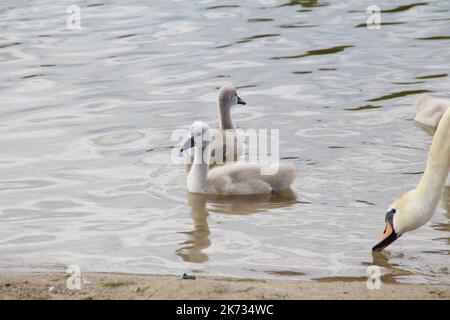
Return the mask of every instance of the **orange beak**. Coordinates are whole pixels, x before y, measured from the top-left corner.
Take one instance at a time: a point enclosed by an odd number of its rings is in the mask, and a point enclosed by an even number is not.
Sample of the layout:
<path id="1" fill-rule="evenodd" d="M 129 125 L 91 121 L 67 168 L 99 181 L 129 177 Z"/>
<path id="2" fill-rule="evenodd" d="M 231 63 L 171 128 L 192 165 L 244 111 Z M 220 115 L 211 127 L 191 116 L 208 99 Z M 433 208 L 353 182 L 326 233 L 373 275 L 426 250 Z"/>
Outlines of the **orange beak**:
<path id="1" fill-rule="evenodd" d="M 393 231 L 393 230 L 389 223 L 386 223 L 386 226 L 384 231 L 378 238 L 378 240 L 379 242 L 384 240 L 385 239 L 390 236 L 390 235 Z"/>
<path id="2" fill-rule="evenodd" d="M 386 215 L 386 226 L 384 231 L 382 235 L 378 237 L 378 243 L 371 250 L 377 252 L 381 251 L 393 242 L 399 237 L 396 233 L 393 227 L 393 217 L 394 211 L 391 215 L 390 212 Z"/>

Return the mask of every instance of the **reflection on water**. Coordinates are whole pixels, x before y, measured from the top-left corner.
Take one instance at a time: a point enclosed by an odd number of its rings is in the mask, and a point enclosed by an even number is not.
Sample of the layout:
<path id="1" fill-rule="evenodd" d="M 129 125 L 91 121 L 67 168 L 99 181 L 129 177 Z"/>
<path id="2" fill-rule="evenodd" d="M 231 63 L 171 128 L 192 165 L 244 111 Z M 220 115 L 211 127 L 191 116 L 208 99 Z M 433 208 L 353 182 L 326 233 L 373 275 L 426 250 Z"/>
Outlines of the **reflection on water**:
<path id="1" fill-rule="evenodd" d="M 324 1 L 314 0 L 292 0 L 288 2 L 280 5 L 281 7 L 288 6 L 301 6 L 305 8 L 310 8 L 315 7 L 326 6 L 329 4 L 328 3 Z"/>
<path id="2" fill-rule="evenodd" d="M 251 41 L 255 39 L 267 38 L 280 36 L 280 34 L 258 34 L 260 35 L 256 35 L 244 38 L 236 42 L 239 43 L 246 43 Z"/>
<path id="3" fill-rule="evenodd" d="M 207 219 L 209 214 L 206 208 L 206 196 L 188 193 L 188 201 L 192 209 L 190 213 L 193 223 L 193 227 L 192 231 L 184 232 L 187 236 L 187 240 L 185 242 L 181 243 L 182 247 L 176 250 L 176 254 L 180 256 L 185 261 L 199 263 L 208 261 L 208 256 L 201 251 L 210 246 L 211 242 L 209 238 L 210 232 Z"/>
<path id="4" fill-rule="evenodd" d="M 415 3 L 404 5 L 403 5 L 390 9 L 381 10 L 382 13 L 394 13 L 399 12 L 406 11 L 412 8 L 419 6 L 425 6 L 429 4 L 428 2 L 418 2 L 420 3 Z"/>
<path id="5" fill-rule="evenodd" d="M 364 106 L 360 106 L 353 108 L 347 108 L 344 110 L 353 111 L 357 111 L 373 109 L 381 108 L 383 106 L 371 105 L 362 105 Z"/>
<path id="6" fill-rule="evenodd" d="M 82 30 L 67 30 L 66 23 L 68 1 L 42 0 L 30 7 L 22 1 L 2 0 L 0 11 L 0 53 L 2 105 L 0 111 L 0 270 L 26 270 L 76 264 L 86 271 L 173 274 L 196 272 L 246 277 L 311 279 L 337 277 L 366 278 L 366 266 L 373 263 L 382 266 L 387 281 L 449 283 L 449 202 L 443 201 L 430 223 L 396 241 L 382 256 L 372 257 L 371 248 L 383 225 L 384 211 L 394 197 L 414 187 L 423 171 L 431 137 L 413 123 L 413 100 L 422 93 L 448 97 L 450 52 L 447 47 L 450 34 L 449 1 L 379 0 L 376 4 L 383 10 L 381 29 L 366 29 L 368 3 L 359 1 L 285 0 L 220 1 L 216 0 L 182 1 L 105 0 L 80 3 Z M 292 187 L 298 199 L 274 195 L 256 198 L 186 197 L 185 166 L 172 163 L 170 156 L 178 142 L 170 139 L 173 129 L 187 128 L 197 119 L 217 128 L 216 89 L 223 85 L 235 85 L 248 105 L 232 110 L 235 123 L 241 129 L 280 129 L 280 160 L 295 164 L 300 174 Z"/>
<path id="7" fill-rule="evenodd" d="M 210 10 L 219 9 L 228 8 L 237 8 L 240 6 L 238 5 L 217 5 L 215 6 L 210 6 L 205 9 Z"/>
<path id="8" fill-rule="evenodd" d="M 381 280 L 384 283 L 394 283 L 398 282 L 397 278 L 414 275 L 414 272 L 409 271 L 401 268 L 395 263 L 389 263 L 390 256 L 389 252 L 372 252 L 373 259 L 371 263 L 362 263 L 367 266 L 372 265 L 378 266 L 386 269 L 384 273 L 382 273 Z M 400 259 L 404 257 L 401 253 L 394 258 Z"/>
<path id="9" fill-rule="evenodd" d="M 270 58 L 274 60 L 287 59 L 295 59 L 300 58 L 317 55 L 324 55 L 337 53 L 341 52 L 347 48 L 350 48 L 354 46 L 348 45 L 342 45 L 344 46 L 339 46 L 330 48 L 313 50 L 308 51 L 304 54 L 296 55 L 284 56 L 274 57 Z"/>
<path id="10" fill-rule="evenodd" d="M 450 40 L 450 36 L 435 36 L 431 37 L 422 37 L 416 39 L 418 40 Z"/>
<path id="11" fill-rule="evenodd" d="M 404 24 L 407 22 L 380 22 L 380 26 L 382 27 L 384 26 L 399 25 Z M 355 28 L 365 28 L 367 27 L 367 23 L 363 23 L 356 25 Z"/>
<path id="12" fill-rule="evenodd" d="M 436 74 L 432 75 L 422 76 L 414 77 L 417 79 L 428 79 L 437 78 L 446 77 L 449 75 L 446 73 L 442 74 Z"/>
<path id="13" fill-rule="evenodd" d="M 366 268 L 370 266 L 377 266 L 381 267 L 381 275 L 380 279 L 383 284 L 388 284 L 399 283 L 398 279 L 403 277 L 410 276 L 414 276 L 415 273 L 398 267 L 395 263 L 390 263 L 389 260 L 391 258 L 389 252 L 372 252 L 372 261 L 368 262 L 363 262 L 362 265 Z M 347 282 L 358 281 L 367 281 L 368 273 L 364 276 L 346 276 L 326 277 L 316 278 L 315 280 L 322 282 L 330 282 L 343 281 Z M 394 258 L 399 259 L 405 258 L 401 253 Z"/>
<path id="14" fill-rule="evenodd" d="M 207 195 L 191 193 L 187 194 L 188 201 L 191 208 L 190 216 L 193 222 L 193 230 L 183 233 L 187 235 L 187 240 L 181 243 L 182 247 L 176 250 L 176 254 L 180 256 L 184 261 L 189 262 L 199 263 L 208 261 L 208 256 L 202 251 L 211 245 L 211 240 L 209 239 L 210 231 L 207 219 L 209 215 L 207 208 L 213 213 L 220 213 L 230 215 L 246 215 L 266 212 L 276 208 L 286 208 L 296 203 L 296 196 L 290 188 L 281 193 L 265 195 L 237 196 L 230 197 L 219 195 Z"/>
<path id="15" fill-rule="evenodd" d="M 425 93 L 432 92 L 431 90 L 408 90 L 406 91 L 396 92 L 391 94 L 385 95 L 377 98 L 369 99 L 366 101 L 372 102 L 386 100 L 392 99 L 409 95 L 413 95 Z"/>

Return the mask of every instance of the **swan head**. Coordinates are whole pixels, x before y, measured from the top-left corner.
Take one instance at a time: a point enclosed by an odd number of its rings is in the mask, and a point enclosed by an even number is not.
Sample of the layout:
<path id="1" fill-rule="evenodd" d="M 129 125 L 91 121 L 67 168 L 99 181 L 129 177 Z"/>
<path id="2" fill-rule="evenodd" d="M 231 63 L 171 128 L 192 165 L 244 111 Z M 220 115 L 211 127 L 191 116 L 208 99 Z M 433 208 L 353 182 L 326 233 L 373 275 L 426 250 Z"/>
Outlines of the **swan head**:
<path id="1" fill-rule="evenodd" d="M 396 231 L 394 224 L 394 217 L 397 213 L 397 209 L 393 208 L 389 208 L 385 216 L 385 221 L 386 225 L 382 235 L 378 238 L 378 242 L 372 249 L 372 251 L 378 252 L 382 250 L 388 246 L 396 240 L 399 236 Z"/>
<path id="2" fill-rule="evenodd" d="M 196 146 L 201 146 L 202 149 L 205 149 L 209 144 L 211 140 L 212 136 L 209 126 L 205 123 L 200 121 L 195 121 L 189 129 L 189 137 L 185 142 L 179 152 L 183 152 Z"/>
<path id="3" fill-rule="evenodd" d="M 238 104 L 245 105 L 246 103 L 245 101 L 238 96 L 236 89 L 230 86 L 224 86 L 220 88 L 218 96 L 219 103 L 223 103 L 225 105 L 229 107 L 231 107 Z"/>
<path id="4" fill-rule="evenodd" d="M 426 211 L 417 200 L 417 195 L 413 189 L 412 191 L 407 192 L 393 202 L 389 208 L 385 216 L 385 221 L 386 225 L 384 231 L 378 239 L 378 243 L 372 248 L 372 251 L 381 251 L 395 241 L 404 233 L 415 229 L 424 223 L 423 218 L 423 211 Z"/>
<path id="5" fill-rule="evenodd" d="M 433 204 L 427 198 L 420 195 L 415 188 L 405 193 L 394 201 L 389 208 L 385 218 L 386 226 L 383 234 L 379 237 L 378 242 L 372 249 L 374 251 L 381 251 L 405 233 L 416 229 L 425 224 L 432 216 L 436 208 L 437 203 Z"/>

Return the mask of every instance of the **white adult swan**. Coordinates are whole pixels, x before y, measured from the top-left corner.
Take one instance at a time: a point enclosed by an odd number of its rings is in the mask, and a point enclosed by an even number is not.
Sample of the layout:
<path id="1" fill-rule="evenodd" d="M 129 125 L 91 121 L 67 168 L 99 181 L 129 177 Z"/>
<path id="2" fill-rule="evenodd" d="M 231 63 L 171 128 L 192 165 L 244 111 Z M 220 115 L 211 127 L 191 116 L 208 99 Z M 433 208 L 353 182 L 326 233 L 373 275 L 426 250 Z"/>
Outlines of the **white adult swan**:
<path id="1" fill-rule="evenodd" d="M 269 165 L 235 163 L 213 168 L 209 171 L 209 162 L 212 134 L 208 126 L 202 122 L 195 122 L 190 129 L 191 136 L 185 143 L 179 152 L 194 148 L 194 160 L 187 179 L 187 187 L 189 192 L 207 194 L 242 195 L 267 194 L 283 190 L 289 187 L 297 176 L 297 172 L 294 166 L 289 164 Z"/>
<path id="2" fill-rule="evenodd" d="M 425 128 L 428 133 L 433 134 L 437 127 L 439 122 L 443 115 L 450 106 L 450 101 L 442 99 L 435 98 L 428 96 L 422 96 L 415 100 L 415 114 L 414 121 L 415 121 Z"/>
<path id="3" fill-rule="evenodd" d="M 431 96 L 421 96 L 415 100 L 415 114 L 414 121 L 420 125 L 426 132 L 433 136 L 443 115 L 450 106 L 450 101 L 448 100 L 430 97 Z M 450 187 L 450 175 L 447 179 L 446 185 Z"/>
<path id="4" fill-rule="evenodd" d="M 236 128 L 231 117 L 231 108 L 237 104 L 246 105 L 245 101 L 239 97 L 235 88 L 229 86 L 225 86 L 220 88 L 218 95 L 218 99 L 217 103 L 219 118 L 219 129 L 211 129 L 212 139 L 212 143 L 210 165 L 221 164 L 238 160 L 242 152 L 242 143 L 237 134 L 236 133 Z M 188 153 L 188 160 L 189 164 L 193 164 L 194 157 L 193 153 Z"/>
<path id="5" fill-rule="evenodd" d="M 433 138 L 429 153 L 425 171 L 419 183 L 416 188 L 406 193 L 394 201 L 389 208 L 385 218 L 386 227 L 377 244 L 373 247 L 372 251 L 381 251 L 405 233 L 416 229 L 423 225 L 430 220 L 436 209 L 444 188 L 445 183 L 449 173 L 450 161 L 450 107 L 442 117 Z"/>

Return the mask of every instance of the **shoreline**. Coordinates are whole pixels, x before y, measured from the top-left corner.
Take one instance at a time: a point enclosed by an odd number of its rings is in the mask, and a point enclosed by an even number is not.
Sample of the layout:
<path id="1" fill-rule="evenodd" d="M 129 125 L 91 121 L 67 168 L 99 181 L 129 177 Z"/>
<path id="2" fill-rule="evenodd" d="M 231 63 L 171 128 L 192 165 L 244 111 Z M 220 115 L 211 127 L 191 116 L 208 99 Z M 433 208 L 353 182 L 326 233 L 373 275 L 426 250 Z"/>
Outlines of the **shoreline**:
<path id="1" fill-rule="evenodd" d="M 68 274 L 62 273 L 0 273 L 0 300 L 14 299 L 39 300 L 43 299 L 66 300 L 140 299 L 179 299 L 183 300 L 214 299 L 230 300 L 235 299 L 339 299 L 351 300 L 360 299 L 387 299 L 391 300 L 414 299 L 450 299 L 450 285 L 382 283 L 380 289 L 369 290 L 365 280 L 345 281 L 341 280 L 323 281 L 276 280 L 232 278 L 208 276 L 196 276 L 196 280 L 186 280 L 176 276 L 171 276 L 95 273 L 85 273 L 81 282 L 81 289 L 67 289 Z"/>

